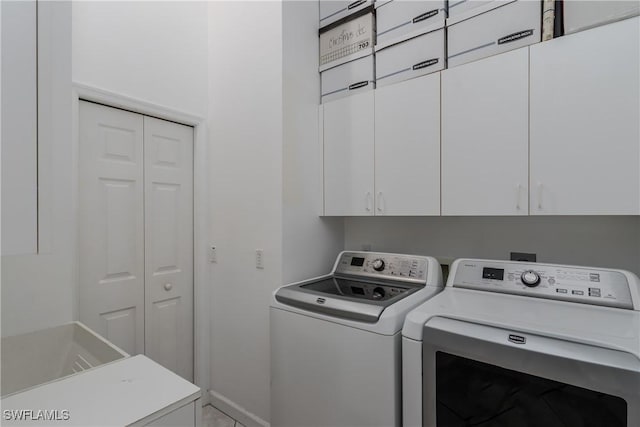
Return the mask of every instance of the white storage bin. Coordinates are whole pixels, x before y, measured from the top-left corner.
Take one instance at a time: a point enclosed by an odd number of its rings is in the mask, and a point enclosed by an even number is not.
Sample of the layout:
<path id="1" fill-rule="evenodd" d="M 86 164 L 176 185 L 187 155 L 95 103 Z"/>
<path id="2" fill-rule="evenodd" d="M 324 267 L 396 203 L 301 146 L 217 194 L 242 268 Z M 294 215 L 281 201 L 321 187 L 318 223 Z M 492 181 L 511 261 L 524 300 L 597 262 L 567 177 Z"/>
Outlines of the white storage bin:
<path id="1" fill-rule="evenodd" d="M 450 0 L 448 3 L 448 17 L 452 18 L 456 18 L 460 17 L 465 18 L 485 12 L 493 8 L 498 7 L 502 4 L 505 4 L 516 0 Z"/>
<path id="2" fill-rule="evenodd" d="M 373 56 L 371 55 L 338 66 L 327 70 L 321 73 L 322 99 L 323 103 L 332 100 L 371 90 L 374 88 L 374 69 Z"/>
<path id="3" fill-rule="evenodd" d="M 541 2 L 529 0 L 519 0 L 501 6 L 481 14 L 456 23 L 448 27 L 447 48 L 447 64 L 449 68 L 489 56 L 515 49 L 541 41 Z"/>
<path id="4" fill-rule="evenodd" d="M 321 28 L 332 23 L 348 16 L 372 5 L 373 0 L 359 0 L 347 1 L 325 0 L 320 0 L 320 19 L 319 23 Z"/>
<path id="5" fill-rule="evenodd" d="M 406 41 L 399 43 L 376 52 L 376 85 L 379 87 L 438 71 L 445 69 L 445 40 L 444 27 Z"/>
<path id="6" fill-rule="evenodd" d="M 374 18 L 371 12 L 343 23 L 320 34 L 320 47 L 319 70 L 322 71 L 350 61 L 373 54 L 374 34 Z"/>
<path id="7" fill-rule="evenodd" d="M 375 0 L 374 3 L 374 7 L 377 8 L 383 5 L 388 3 L 394 0 Z"/>
<path id="8" fill-rule="evenodd" d="M 602 0 L 598 1 L 576 0 L 564 1 L 563 19 L 564 17 L 564 33 L 568 34 L 605 24 L 632 17 L 640 14 L 640 1 L 624 1 Z"/>
<path id="9" fill-rule="evenodd" d="M 377 46 L 384 47 L 416 36 L 429 31 L 431 29 L 442 27 L 446 16 L 446 0 L 393 0 L 377 8 L 376 13 Z"/>

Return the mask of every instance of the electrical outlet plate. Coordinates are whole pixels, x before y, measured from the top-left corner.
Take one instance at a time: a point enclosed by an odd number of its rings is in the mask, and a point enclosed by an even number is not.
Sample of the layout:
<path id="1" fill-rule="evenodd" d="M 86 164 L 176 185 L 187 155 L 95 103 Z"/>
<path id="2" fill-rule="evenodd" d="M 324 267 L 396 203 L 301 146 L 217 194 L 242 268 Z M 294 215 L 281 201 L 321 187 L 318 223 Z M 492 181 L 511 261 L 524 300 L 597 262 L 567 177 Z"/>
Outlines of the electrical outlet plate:
<path id="1" fill-rule="evenodd" d="M 536 262 L 537 258 L 536 254 L 534 253 L 512 252 L 510 252 L 510 260 L 513 261 L 534 262 Z"/>

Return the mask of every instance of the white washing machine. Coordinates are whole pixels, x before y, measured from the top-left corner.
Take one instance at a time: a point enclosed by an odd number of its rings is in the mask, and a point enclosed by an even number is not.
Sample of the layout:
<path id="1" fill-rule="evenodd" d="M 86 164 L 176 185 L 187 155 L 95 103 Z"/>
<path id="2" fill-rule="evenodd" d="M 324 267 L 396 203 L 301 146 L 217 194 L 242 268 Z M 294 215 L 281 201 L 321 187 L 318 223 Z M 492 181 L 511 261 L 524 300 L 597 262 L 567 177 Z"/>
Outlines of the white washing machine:
<path id="1" fill-rule="evenodd" d="M 401 330 L 406 314 L 411 310 L 443 289 L 441 268 L 433 257 L 380 253 L 347 251 L 339 254 L 332 272 L 328 275 L 282 287 L 274 292 L 270 310 L 271 352 L 271 425 L 275 427 L 330 426 L 354 427 L 359 426 L 399 426 L 401 421 Z"/>
<path id="2" fill-rule="evenodd" d="M 502 426 L 545 427 L 567 426 L 596 427 L 640 427 L 640 282 L 634 274 L 620 270 L 544 264 L 468 259 L 453 262 L 445 290 L 410 313 L 403 328 L 403 425 L 408 426 L 450 427 L 465 426 L 497 427 Z"/>

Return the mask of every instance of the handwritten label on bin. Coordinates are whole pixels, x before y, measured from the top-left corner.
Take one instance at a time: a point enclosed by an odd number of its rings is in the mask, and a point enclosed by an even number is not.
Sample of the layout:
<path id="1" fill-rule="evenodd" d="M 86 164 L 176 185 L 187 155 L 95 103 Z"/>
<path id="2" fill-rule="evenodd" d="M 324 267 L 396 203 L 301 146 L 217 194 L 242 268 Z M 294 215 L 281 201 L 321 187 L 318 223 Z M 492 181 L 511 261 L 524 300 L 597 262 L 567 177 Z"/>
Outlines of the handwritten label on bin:
<path id="1" fill-rule="evenodd" d="M 366 14 L 336 27 L 320 35 L 320 64 L 321 66 L 356 53 L 362 50 L 371 49 L 373 45 L 373 39 L 372 35 L 373 29 L 373 14 Z"/>

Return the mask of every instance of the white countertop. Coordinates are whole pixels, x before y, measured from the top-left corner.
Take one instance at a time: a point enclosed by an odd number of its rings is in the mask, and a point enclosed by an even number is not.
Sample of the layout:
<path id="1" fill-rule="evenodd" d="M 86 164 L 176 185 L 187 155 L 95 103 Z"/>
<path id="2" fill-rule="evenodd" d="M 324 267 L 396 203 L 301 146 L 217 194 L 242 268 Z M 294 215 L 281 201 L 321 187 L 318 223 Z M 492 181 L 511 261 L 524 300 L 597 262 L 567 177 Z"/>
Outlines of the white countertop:
<path id="1" fill-rule="evenodd" d="M 114 426 L 143 425 L 199 398 L 201 394 L 200 388 L 182 378 L 143 355 L 138 355 L 107 364 L 78 375 L 71 376 L 6 398 L 1 400 L 2 414 L 1 425 L 6 426 L 12 425 L 101 426 Z M 36 418 L 40 410 L 57 411 L 58 420 L 48 421 L 35 419 L 20 421 L 7 420 L 7 411 L 33 410 L 31 418 Z M 59 418 L 66 418 L 64 411 L 68 411 L 68 421 Z"/>

